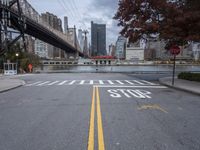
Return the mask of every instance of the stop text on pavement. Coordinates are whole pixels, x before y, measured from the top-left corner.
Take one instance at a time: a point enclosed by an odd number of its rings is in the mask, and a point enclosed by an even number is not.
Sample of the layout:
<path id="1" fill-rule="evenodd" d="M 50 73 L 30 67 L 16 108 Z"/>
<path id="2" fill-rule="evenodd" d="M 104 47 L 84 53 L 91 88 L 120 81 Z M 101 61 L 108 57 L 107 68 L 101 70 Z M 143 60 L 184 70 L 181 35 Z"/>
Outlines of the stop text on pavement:
<path id="1" fill-rule="evenodd" d="M 124 97 L 129 98 L 134 98 L 143 99 L 148 98 L 146 99 L 151 99 L 151 96 L 150 96 L 152 93 L 148 91 L 139 89 L 110 89 L 106 91 L 110 94 L 110 96 L 113 98 L 120 98 Z"/>

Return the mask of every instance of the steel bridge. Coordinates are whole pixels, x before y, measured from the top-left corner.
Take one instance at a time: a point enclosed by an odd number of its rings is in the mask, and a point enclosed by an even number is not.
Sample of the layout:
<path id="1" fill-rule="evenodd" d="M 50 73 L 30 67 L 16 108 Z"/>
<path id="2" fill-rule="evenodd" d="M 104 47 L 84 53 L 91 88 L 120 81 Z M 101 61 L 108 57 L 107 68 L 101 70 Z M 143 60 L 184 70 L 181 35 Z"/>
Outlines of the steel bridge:
<path id="1" fill-rule="evenodd" d="M 81 51 L 81 49 L 77 39 L 76 33 L 76 29 L 69 30 L 69 33 L 65 33 L 65 34 L 60 31 L 54 29 L 42 19 L 40 15 L 27 1 L 28 0 L 0 0 L 0 13 L 1 11 L 0 20 L 0 26 L 1 34 L 0 43 L 1 43 L 0 50 L 0 54 L 4 53 L 4 52 L 18 40 L 21 38 L 25 41 L 24 34 L 27 34 L 32 36 L 40 40 L 50 44 L 63 50 L 67 52 L 68 53 L 75 53 L 80 56 L 81 56 L 82 58 L 83 54 Z M 20 35 L 11 41 L 8 40 L 8 31 L 9 29 L 13 29 L 19 31 Z"/>

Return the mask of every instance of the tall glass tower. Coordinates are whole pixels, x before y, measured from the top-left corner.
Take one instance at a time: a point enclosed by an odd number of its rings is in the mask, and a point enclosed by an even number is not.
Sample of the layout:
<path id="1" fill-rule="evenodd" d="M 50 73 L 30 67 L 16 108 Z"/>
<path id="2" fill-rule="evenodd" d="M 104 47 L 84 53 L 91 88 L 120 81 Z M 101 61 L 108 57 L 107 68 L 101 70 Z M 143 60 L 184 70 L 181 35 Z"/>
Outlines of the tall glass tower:
<path id="1" fill-rule="evenodd" d="M 93 20 L 91 23 L 91 51 L 92 56 L 101 56 L 106 55 L 106 25 L 104 24 L 99 24 L 93 23 Z"/>

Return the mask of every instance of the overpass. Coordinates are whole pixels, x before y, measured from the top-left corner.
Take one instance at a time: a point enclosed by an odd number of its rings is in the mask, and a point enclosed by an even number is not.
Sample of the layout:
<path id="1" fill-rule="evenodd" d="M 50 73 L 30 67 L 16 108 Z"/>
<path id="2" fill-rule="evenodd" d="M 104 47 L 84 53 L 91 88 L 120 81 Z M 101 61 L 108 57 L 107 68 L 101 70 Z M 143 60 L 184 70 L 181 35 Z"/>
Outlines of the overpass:
<path id="1" fill-rule="evenodd" d="M 63 50 L 67 52 L 68 53 L 76 53 L 83 58 L 83 54 L 79 45 L 76 35 L 76 29 L 68 31 L 71 32 L 65 34 L 59 31 L 54 29 L 49 25 L 45 22 L 44 22 L 39 14 L 27 1 L 28 0 L 1 0 L 0 3 L 0 10 L 2 15 L 1 20 L 1 29 L 4 28 L 4 32 L 10 28 L 11 28 L 20 32 L 22 34 L 18 38 L 9 43 L 6 42 L 6 44 L 11 45 L 15 42 L 21 37 L 23 38 L 23 34 L 27 34 L 32 36 L 40 40 L 50 44 Z M 1 50 L 0 54 L 4 50 L 2 47 L 3 43 L 1 37 Z M 6 38 L 6 34 L 5 32 L 5 36 Z"/>

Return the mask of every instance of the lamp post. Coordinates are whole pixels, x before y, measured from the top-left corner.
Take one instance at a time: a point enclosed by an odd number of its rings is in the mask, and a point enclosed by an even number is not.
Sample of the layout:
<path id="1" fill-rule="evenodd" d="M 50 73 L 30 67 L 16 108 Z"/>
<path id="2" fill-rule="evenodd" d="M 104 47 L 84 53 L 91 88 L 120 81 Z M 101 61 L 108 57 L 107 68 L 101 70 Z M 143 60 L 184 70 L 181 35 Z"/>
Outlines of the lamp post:
<path id="1" fill-rule="evenodd" d="M 18 75 L 18 68 L 19 64 L 18 66 L 18 61 L 19 53 L 16 53 L 15 56 L 17 57 L 17 61 L 16 65 L 17 63 L 16 67 L 18 67 L 16 68 L 17 72 Z"/>

